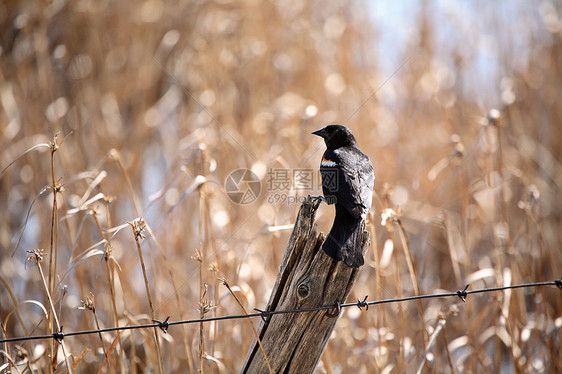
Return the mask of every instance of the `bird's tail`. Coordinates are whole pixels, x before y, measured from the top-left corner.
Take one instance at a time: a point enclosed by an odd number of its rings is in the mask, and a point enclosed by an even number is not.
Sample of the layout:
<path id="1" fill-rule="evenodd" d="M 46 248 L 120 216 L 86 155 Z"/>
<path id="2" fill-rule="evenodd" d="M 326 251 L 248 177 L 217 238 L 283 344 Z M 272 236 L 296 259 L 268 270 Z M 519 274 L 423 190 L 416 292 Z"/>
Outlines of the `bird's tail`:
<path id="1" fill-rule="evenodd" d="M 322 248 L 326 254 L 338 261 L 344 261 L 344 263 L 353 268 L 357 268 L 363 265 L 364 261 L 362 253 L 361 236 L 363 229 L 362 218 L 357 219 L 347 212 L 346 208 L 336 205 L 336 213 L 332 228 L 323 244 Z"/>

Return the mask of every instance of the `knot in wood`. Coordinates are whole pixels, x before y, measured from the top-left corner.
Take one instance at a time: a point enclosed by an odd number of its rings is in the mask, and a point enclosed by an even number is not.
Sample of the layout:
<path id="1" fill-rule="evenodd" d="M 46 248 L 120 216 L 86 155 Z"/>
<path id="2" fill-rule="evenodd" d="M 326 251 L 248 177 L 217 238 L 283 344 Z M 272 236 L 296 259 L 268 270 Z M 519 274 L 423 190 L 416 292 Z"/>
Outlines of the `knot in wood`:
<path id="1" fill-rule="evenodd" d="M 301 298 L 305 298 L 309 295 L 310 291 L 309 287 L 307 283 L 302 283 L 300 284 L 299 284 L 297 292 L 298 292 L 298 296 Z"/>

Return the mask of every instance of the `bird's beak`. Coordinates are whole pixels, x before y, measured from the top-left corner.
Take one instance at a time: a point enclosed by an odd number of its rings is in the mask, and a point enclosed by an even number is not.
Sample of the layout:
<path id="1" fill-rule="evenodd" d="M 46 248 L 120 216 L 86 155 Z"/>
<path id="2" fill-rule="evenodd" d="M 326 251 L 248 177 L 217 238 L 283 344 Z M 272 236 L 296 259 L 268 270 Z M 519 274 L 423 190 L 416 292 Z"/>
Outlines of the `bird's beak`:
<path id="1" fill-rule="evenodd" d="M 326 128 L 322 128 L 318 130 L 317 130 L 311 133 L 318 136 L 319 136 L 323 138 L 327 138 L 329 134 L 328 133 L 325 129 Z"/>

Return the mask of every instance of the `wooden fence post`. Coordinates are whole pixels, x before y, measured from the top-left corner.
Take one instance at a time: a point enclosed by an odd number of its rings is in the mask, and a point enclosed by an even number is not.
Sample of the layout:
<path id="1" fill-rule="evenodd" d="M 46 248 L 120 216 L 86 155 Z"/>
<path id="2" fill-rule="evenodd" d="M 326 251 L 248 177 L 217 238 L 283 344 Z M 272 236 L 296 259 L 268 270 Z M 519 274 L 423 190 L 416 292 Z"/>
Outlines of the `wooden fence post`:
<path id="1" fill-rule="evenodd" d="M 328 305 L 334 305 L 338 302 L 344 303 L 356 279 L 359 269 L 350 268 L 342 262 L 335 261 L 322 251 L 321 246 L 325 238 L 324 234 L 318 233 L 315 218 L 317 207 L 317 198 L 308 197 L 301 206 L 274 286 L 266 310 L 271 311 L 313 308 Z M 323 310 L 310 312 L 272 315 L 261 321 L 258 331 L 259 336 L 273 373 L 297 373 L 301 374 L 312 373 L 320 359 L 339 316 L 336 310 Z M 255 337 L 249 350 L 241 373 L 269 373 L 269 368 Z M 362 238 L 362 249 L 364 254 L 369 246 L 369 234 L 364 230 Z"/>

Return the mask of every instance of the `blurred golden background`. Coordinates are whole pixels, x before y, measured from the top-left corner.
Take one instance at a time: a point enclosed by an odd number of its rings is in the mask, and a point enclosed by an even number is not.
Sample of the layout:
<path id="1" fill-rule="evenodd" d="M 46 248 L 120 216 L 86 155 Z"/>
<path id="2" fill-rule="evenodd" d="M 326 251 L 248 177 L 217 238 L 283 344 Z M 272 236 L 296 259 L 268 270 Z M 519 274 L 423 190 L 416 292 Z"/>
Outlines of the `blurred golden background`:
<path id="1" fill-rule="evenodd" d="M 248 311 L 266 306 L 293 223 L 303 195 L 321 193 L 316 183 L 306 188 L 293 184 L 297 168 L 315 174 L 325 145 L 310 132 L 332 122 L 348 125 L 375 166 L 375 200 L 367 228 L 374 237 L 350 300 L 368 295 L 371 300 L 462 289 L 468 283 L 471 289 L 557 279 L 561 276 L 562 156 L 562 5 L 559 1 L 469 2 L 405 2 L 397 9 L 388 2 L 271 0 L 119 1 L 100 0 L 6 1 L 0 5 L 0 320 L 4 337 L 50 334 L 49 294 L 64 332 L 150 322 L 151 318 L 175 320 L 242 313 L 239 304 L 217 277 L 224 278 Z M 562 297 L 555 287 L 470 295 L 465 304 L 459 299 L 440 299 L 380 306 L 361 313 L 357 308 L 345 309 L 316 372 L 321 373 L 413 372 L 423 360 L 425 347 L 439 320 L 446 323 L 424 365 L 427 372 L 553 372 L 561 370 Z M 77 371 L 131 372 L 144 371 L 229 373 L 239 371 L 254 334 L 247 320 L 234 320 L 200 325 L 172 326 L 156 347 L 152 330 L 67 337 L 65 353 L 49 358 L 61 346 L 46 339 L 2 346 L 1 369 L 44 372 L 74 364 Z M 235 204 L 225 192 L 224 183 L 232 171 L 242 168 L 250 169 L 262 180 L 260 196 L 250 204 Z M 319 228 L 328 232 L 334 209 L 322 204 L 318 214 Z M 285 171 L 291 183 L 273 188 L 267 177 Z M 43 250 L 44 283 L 35 260 Z M 381 226 L 382 212 L 400 216 Z M 415 274 L 408 268 L 408 250 L 414 255 Z"/>

